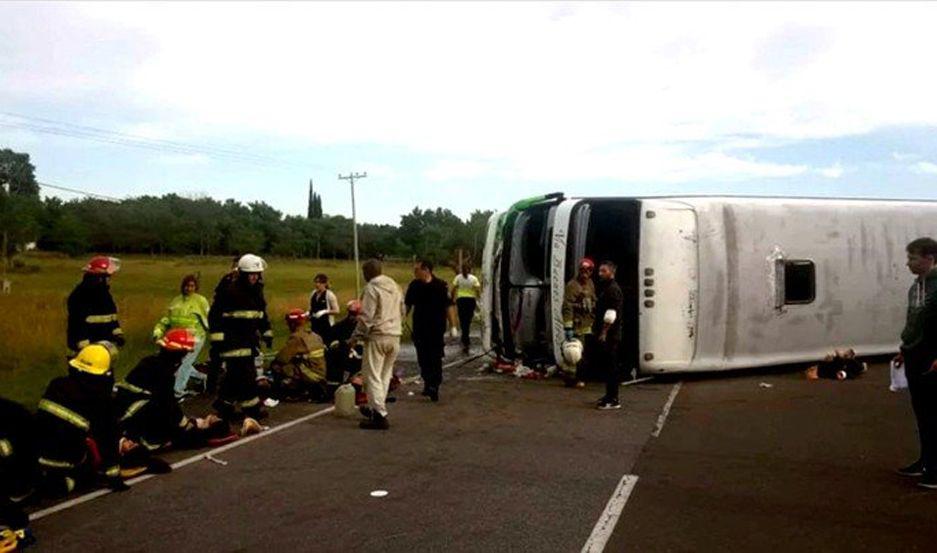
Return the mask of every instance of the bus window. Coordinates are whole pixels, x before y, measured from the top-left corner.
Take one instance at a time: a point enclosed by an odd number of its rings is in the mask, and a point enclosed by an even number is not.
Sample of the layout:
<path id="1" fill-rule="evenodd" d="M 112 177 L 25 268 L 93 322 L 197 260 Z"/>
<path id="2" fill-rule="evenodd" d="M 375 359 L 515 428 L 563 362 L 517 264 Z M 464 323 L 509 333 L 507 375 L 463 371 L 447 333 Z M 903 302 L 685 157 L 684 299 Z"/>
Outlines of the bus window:
<path id="1" fill-rule="evenodd" d="M 554 209 L 530 209 L 519 214 L 514 224 L 511 248 L 509 281 L 514 286 L 542 286 L 547 278 L 547 259 L 551 237 L 550 215 Z"/>

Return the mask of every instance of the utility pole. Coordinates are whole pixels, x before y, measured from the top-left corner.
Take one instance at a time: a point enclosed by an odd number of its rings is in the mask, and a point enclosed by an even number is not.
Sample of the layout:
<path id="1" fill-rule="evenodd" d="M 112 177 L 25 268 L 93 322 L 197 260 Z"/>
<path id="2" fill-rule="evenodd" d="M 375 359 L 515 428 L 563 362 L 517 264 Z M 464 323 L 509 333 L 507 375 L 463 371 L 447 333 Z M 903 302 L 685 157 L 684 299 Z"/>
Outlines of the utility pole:
<path id="1" fill-rule="evenodd" d="M 361 270 L 359 257 L 358 238 L 356 216 L 355 191 L 354 184 L 356 179 L 367 178 L 367 172 L 361 173 L 350 172 L 347 176 L 338 175 L 339 180 L 346 180 L 350 181 L 351 196 L 352 202 L 353 236 L 355 265 L 356 285 L 356 295 L 360 297 L 361 291 Z"/>

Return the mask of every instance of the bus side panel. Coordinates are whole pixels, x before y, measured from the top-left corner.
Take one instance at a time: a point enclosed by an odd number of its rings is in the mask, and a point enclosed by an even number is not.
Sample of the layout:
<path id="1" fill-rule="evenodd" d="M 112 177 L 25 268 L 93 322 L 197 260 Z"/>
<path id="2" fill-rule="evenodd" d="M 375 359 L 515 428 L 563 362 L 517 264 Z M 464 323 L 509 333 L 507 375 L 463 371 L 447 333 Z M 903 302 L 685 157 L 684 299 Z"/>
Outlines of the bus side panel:
<path id="1" fill-rule="evenodd" d="M 697 337 L 698 273 L 698 241 L 696 215 L 692 208 L 678 202 L 662 200 L 647 200 L 642 202 L 639 265 L 639 361 L 641 370 L 645 372 L 683 371 L 689 368 L 695 354 Z"/>
<path id="2" fill-rule="evenodd" d="M 567 256 L 567 244 L 570 231 L 569 227 L 573 211 L 580 200 L 567 200 L 558 206 L 555 215 L 552 236 L 552 254 L 550 263 L 551 317 L 551 328 L 552 346 L 555 362 L 559 365 L 565 367 L 562 355 L 562 345 L 565 339 L 564 321 L 562 314 L 565 293 Z"/>

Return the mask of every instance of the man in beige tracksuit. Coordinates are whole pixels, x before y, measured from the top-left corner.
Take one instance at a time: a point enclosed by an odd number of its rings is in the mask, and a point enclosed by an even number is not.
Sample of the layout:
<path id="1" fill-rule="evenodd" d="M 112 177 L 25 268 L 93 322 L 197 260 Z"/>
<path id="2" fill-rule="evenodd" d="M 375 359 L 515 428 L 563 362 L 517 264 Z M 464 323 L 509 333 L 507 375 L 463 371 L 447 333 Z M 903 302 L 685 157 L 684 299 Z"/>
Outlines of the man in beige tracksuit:
<path id="1" fill-rule="evenodd" d="M 393 374 L 394 363 L 399 352 L 404 306 L 402 293 L 397 283 L 389 277 L 382 274 L 382 266 L 380 261 L 372 259 L 363 264 L 362 271 L 367 284 L 363 292 L 361 313 L 358 318 L 358 323 L 352 338 L 352 343 L 360 341 L 364 343 L 362 371 L 365 375 L 369 406 L 361 411 L 368 419 L 360 423 L 360 428 L 385 430 L 389 428 L 385 401 Z"/>

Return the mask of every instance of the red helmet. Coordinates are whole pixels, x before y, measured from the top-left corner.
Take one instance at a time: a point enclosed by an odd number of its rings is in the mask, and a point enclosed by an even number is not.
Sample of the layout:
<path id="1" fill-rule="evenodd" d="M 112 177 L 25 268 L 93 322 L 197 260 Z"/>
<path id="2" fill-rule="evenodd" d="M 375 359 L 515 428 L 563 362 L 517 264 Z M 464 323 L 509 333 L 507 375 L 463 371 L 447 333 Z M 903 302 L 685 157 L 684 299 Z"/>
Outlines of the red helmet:
<path id="1" fill-rule="evenodd" d="M 298 323 L 300 324 L 304 322 L 308 319 L 308 313 L 303 310 L 298 308 L 291 309 L 286 315 L 284 319 L 288 322 Z"/>
<path id="2" fill-rule="evenodd" d="M 190 330 L 182 328 L 176 328 L 170 330 L 157 342 L 161 348 L 171 351 L 183 351 L 190 352 L 194 350 L 196 340 L 194 334 Z"/>
<path id="3" fill-rule="evenodd" d="M 595 264 L 593 260 L 587 257 L 585 257 L 580 260 L 579 267 L 584 270 L 585 268 L 589 269 L 594 270 Z"/>
<path id="4" fill-rule="evenodd" d="M 356 299 L 357 300 L 352 300 L 347 303 L 346 308 L 349 314 L 353 314 L 356 315 L 361 313 L 362 307 L 361 301 Z"/>
<path id="5" fill-rule="evenodd" d="M 103 275 L 111 275 L 117 272 L 120 267 L 120 261 L 116 258 L 104 256 L 93 256 L 90 260 L 83 268 L 84 273 Z"/>

